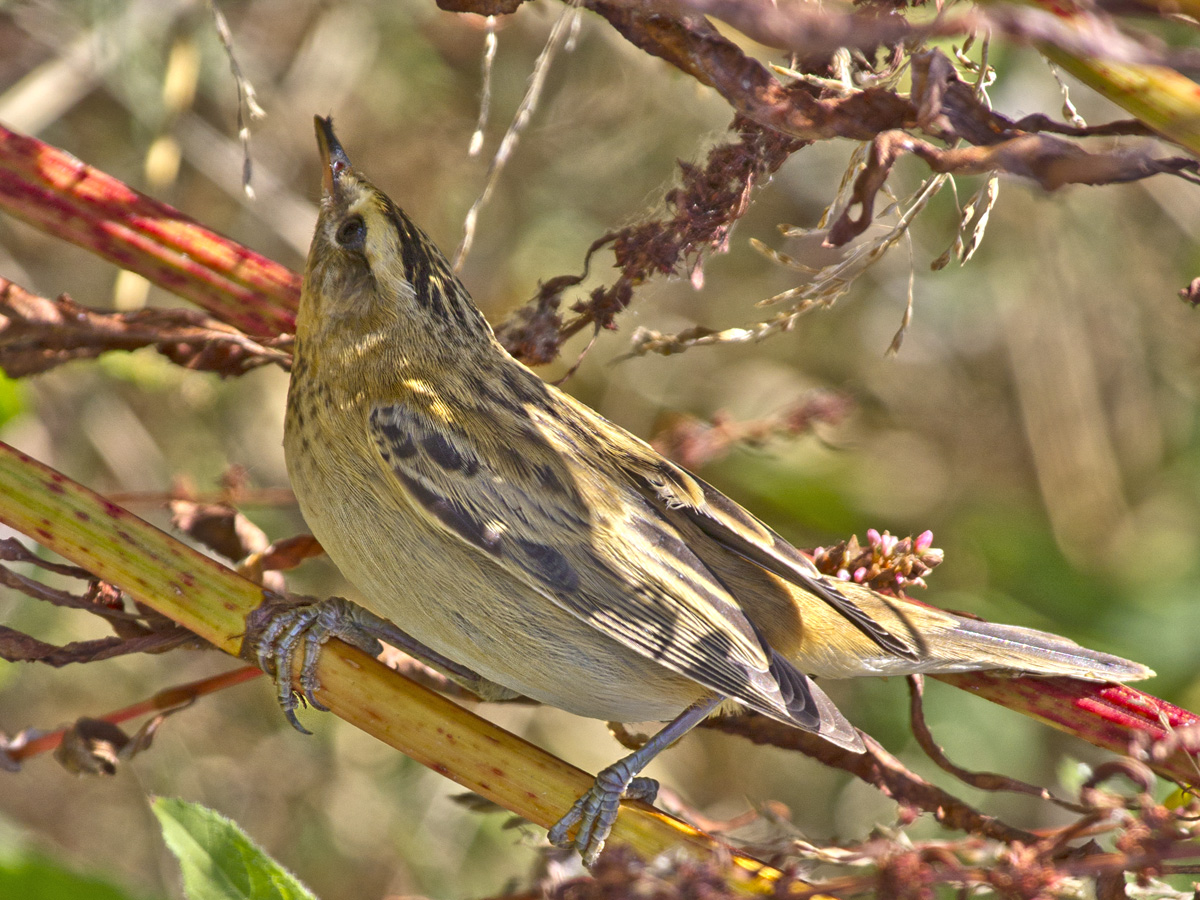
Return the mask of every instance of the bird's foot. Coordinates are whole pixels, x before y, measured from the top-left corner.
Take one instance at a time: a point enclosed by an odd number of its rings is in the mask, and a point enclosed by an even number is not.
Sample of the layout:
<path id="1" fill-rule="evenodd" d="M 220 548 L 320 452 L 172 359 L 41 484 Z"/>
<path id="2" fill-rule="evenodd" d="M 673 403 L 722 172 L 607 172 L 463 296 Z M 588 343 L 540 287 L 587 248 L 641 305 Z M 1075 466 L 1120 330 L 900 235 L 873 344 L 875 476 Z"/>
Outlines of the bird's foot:
<path id="1" fill-rule="evenodd" d="M 345 599 L 335 597 L 324 600 L 286 601 L 268 599 L 254 611 L 248 623 L 249 627 L 241 652 L 242 656 L 255 662 L 275 679 L 278 700 L 290 724 L 302 733 L 310 733 L 298 720 L 295 710 L 302 702 L 323 711 L 328 709 L 314 696 L 321 687 L 316 670 L 322 646 L 335 636 L 374 656 L 381 652 L 379 641 L 364 632 L 358 621 L 357 607 Z M 303 646 L 297 690 L 293 685 L 292 675 L 301 644 Z"/>
<path id="2" fill-rule="evenodd" d="M 633 777 L 637 769 L 628 764 L 628 757 L 601 771 L 593 785 L 548 832 L 550 842 L 561 847 L 572 847 L 580 853 L 585 866 L 591 867 L 602 850 L 615 822 L 621 799 L 636 800 L 653 803 L 659 786 L 654 779 L 643 777 Z M 578 827 L 572 840 L 568 833 L 577 823 Z"/>

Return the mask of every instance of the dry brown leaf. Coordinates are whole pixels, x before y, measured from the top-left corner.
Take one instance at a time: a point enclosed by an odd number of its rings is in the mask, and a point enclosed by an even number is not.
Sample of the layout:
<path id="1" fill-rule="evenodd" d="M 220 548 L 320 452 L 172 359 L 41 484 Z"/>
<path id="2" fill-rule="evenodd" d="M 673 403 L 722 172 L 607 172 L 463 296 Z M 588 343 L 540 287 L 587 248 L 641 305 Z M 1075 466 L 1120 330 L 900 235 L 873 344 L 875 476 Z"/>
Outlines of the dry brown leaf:
<path id="1" fill-rule="evenodd" d="M 264 552 L 270 545 L 270 541 L 262 530 L 232 506 L 216 503 L 202 503 L 178 498 L 169 502 L 173 526 L 185 534 L 227 559 L 233 561 L 241 560 L 252 554 Z"/>
<path id="2" fill-rule="evenodd" d="M 83 307 L 64 294 L 54 301 L 31 293 L 0 277 L 0 366 L 10 378 L 39 374 L 71 360 L 92 359 L 112 350 L 132 350 L 150 346 L 176 363 L 187 368 L 216 372 L 223 376 L 240 375 L 252 369 L 272 363 L 286 369 L 291 365 L 285 339 L 271 347 L 257 342 L 228 325 L 195 310 L 175 309 L 144 309 L 126 313 L 110 312 Z"/>

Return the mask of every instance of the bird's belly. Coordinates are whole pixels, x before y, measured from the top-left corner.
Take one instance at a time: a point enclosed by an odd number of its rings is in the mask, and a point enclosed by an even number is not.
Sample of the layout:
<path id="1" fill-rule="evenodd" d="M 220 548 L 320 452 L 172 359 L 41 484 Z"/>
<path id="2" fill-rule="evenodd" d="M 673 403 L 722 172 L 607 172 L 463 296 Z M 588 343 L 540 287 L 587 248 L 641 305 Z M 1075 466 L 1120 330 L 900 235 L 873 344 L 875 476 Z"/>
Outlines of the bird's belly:
<path id="1" fill-rule="evenodd" d="M 309 490 L 297 492 L 306 521 L 335 564 L 360 593 L 357 602 L 390 621 L 423 644 L 492 681 L 528 697 L 582 716 L 624 722 L 668 720 L 711 691 L 698 683 L 643 656 L 599 632 L 458 539 L 425 523 L 415 512 L 397 508 L 363 483 L 344 482 L 331 489 L 314 491 L 309 480 Z"/>
<path id="2" fill-rule="evenodd" d="M 477 578 L 466 575 L 470 563 L 461 566 L 446 546 L 420 547 L 408 542 L 404 564 L 364 565 L 362 554 L 352 554 L 347 561 L 335 560 L 362 594 L 360 602 L 392 622 L 420 642 L 488 679 L 530 698 L 583 716 L 618 721 L 660 721 L 670 719 L 707 692 L 702 686 L 607 637 L 513 578 Z"/>

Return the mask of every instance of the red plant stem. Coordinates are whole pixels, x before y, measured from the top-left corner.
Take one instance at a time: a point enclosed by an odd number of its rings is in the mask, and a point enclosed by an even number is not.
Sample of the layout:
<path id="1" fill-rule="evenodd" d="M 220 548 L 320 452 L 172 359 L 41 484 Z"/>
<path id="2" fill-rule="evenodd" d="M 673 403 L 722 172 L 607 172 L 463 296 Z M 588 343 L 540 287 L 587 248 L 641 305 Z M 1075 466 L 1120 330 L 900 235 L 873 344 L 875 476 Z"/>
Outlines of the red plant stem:
<path id="1" fill-rule="evenodd" d="M 252 336 L 271 336 L 292 331 L 299 298 L 300 276 L 283 266 L 208 229 L 168 205 L 160 203 L 57 148 L 0 126 L 0 208 L 48 234 L 70 241 L 186 299 Z"/>
<path id="2" fill-rule="evenodd" d="M 262 671 L 252 665 L 162 691 L 147 699 L 125 708 L 103 715 L 101 719 L 115 725 L 145 715 L 171 709 L 210 693 L 232 687 L 262 675 Z M 7 757 L 16 763 L 41 754 L 54 751 L 61 743 L 68 728 L 60 728 L 53 731 L 42 734 L 26 743 L 7 751 Z"/>
<path id="3" fill-rule="evenodd" d="M 1159 774 L 1181 783 L 1192 785 L 1200 784 L 1200 767 L 1197 762 L 1200 739 L 1189 726 L 1200 724 L 1200 716 L 1126 685 L 1093 683 L 1064 678 L 1018 678 L 986 673 L 935 676 L 959 688 L 1021 712 L 1056 728 L 1078 736 L 1097 746 L 1140 757 Z M 1170 749 L 1169 753 L 1155 753 L 1155 744 Z M 1139 735 L 1144 740 L 1146 751 L 1138 752 Z M 1193 733 L 1179 734 L 1186 729 Z"/>

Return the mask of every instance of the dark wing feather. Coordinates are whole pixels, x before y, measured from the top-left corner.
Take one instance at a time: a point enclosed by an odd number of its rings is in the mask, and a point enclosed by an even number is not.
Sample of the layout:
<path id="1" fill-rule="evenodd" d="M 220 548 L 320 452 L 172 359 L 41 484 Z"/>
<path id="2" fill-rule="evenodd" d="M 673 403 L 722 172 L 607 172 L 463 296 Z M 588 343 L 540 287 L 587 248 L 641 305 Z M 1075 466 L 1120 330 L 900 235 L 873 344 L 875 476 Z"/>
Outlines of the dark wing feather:
<path id="1" fill-rule="evenodd" d="M 469 430 L 412 402 L 375 407 L 367 425 L 383 466 L 432 525 L 464 541 L 507 570 L 509 574 L 625 646 L 758 711 L 811 730 L 818 728 L 817 707 L 803 687 L 807 680 L 765 646 L 735 600 L 686 544 L 660 510 L 614 470 L 615 479 L 594 478 L 586 465 L 572 464 L 576 434 L 555 427 L 558 419 L 532 412 Z M 454 412 L 461 417 L 484 413 L 457 405 Z M 780 678 L 787 683 L 788 697 L 780 691 Z M 491 441 L 486 444 L 468 437 L 468 433 Z M 494 404 L 487 414 L 497 416 Z"/>
<path id="2" fill-rule="evenodd" d="M 913 660 L 920 659 L 924 652 L 923 640 L 917 631 L 911 630 L 903 637 L 890 632 L 836 588 L 835 583 L 824 577 L 802 553 L 727 497 L 700 479 L 662 459 L 637 460 L 630 470 L 631 477 L 671 515 L 682 515 L 726 549 L 783 579 L 804 588 L 830 605 L 881 648 L 899 657 Z"/>

